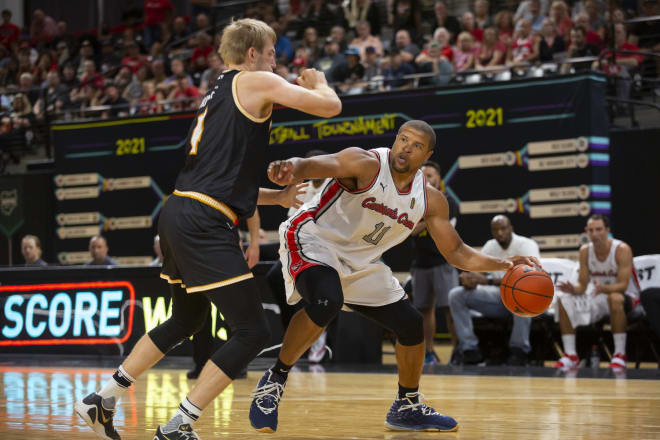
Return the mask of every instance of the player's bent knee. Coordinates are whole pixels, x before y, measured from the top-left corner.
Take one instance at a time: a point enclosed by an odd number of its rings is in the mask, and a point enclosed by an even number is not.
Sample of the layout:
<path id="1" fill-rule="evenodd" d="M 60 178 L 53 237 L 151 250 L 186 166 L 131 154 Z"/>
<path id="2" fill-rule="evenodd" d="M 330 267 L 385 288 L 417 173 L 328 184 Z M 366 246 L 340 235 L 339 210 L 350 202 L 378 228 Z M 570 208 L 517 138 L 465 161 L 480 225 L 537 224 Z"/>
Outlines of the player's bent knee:
<path id="1" fill-rule="evenodd" d="M 326 327 L 339 312 L 344 304 L 338 298 L 328 297 L 316 297 L 313 303 L 308 303 L 305 308 L 306 313 L 313 322 L 320 327 Z"/>
<path id="2" fill-rule="evenodd" d="M 608 303 L 611 309 L 612 308 L 623 308 L 625 299 L 622 293 L 612 293 L 608 295 Z"/>
<path id="3" fill-rule="evenodd" d="M 204 320 L 192 320 L 188 322 L 181 322 L 173 317 L 170 318 L 158 326 L 151 330 L 148 334 L 151 340 L 162 353 L 166 353 L 185 339 L 197 333 L 204 326 Z"/>

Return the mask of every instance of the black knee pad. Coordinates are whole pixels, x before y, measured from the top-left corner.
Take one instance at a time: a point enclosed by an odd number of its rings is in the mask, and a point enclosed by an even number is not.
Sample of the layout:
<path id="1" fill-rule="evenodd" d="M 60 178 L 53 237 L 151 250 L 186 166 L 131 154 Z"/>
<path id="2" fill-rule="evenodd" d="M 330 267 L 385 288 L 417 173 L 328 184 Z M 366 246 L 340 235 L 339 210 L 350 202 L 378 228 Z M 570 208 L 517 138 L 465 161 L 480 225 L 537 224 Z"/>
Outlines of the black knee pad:
<path id="1" fill-rule="evenodd" d="M 343 305 L 343 301 L 339 301 L 335 298 L 331 297 L 324 297 L 319 295 L 314 299 L 314 303 L 306 303 L 305 310 L 311 320 L 320 327 L 326 327 L 338 313 L 341 309 Z"/>
<path id="2" fill-rule="evenodd" d="M 260 353 L 267 345 L 270 341 L 271 337 L 271 333 L 264 315 L 264 319 L 256 320 L 253 325 L 231 329 L 232 335 L 225 345 L 218 350 L 211 356 L 211 360 L 228 376 L 232 379 L 235 379 L 244 367 Z"/>
<path id="3" fill-rule="evenodd" d="M 420 312 L 413 308 L 405 319 L 405 325 L 401 325 L 399 329 L 395 329 L 395 333 L 400 344 L 406 346 L 413 346 L 422 343 L 424 339 L 423 318 Z"/>
<path id="4" fill-rule="evenodd" d="M 148 334 L 150 338 L 162 353 L 166 353 L 186 339 L 200 331 L 204 324 L 204 319 L 198 319 L 182 321 L 173 316 L 158 326 L 151 330 Z"/>

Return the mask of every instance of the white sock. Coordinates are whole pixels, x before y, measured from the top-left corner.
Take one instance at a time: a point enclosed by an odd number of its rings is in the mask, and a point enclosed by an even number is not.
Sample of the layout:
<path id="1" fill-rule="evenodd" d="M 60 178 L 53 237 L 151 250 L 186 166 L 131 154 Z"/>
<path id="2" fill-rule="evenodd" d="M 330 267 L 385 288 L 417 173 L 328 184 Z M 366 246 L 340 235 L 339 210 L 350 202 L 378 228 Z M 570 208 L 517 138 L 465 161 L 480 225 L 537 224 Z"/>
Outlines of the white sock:
<path id="1" fill-rule="evenodd" d="M 103 399 L 104 406 L 105 406 L 109 409 L 114 407 L 119 399 L 123 396 L 135 379 L 132 377 L 120 366 L 113 376 L 98 393 Z"/>
<path id="2" fill-rule="evenodd" d="M 177 430 L 181 424 L 188 424 L 192 426 L 197 419 L 201 416 L 202 410 L 195 405 L 186 397 L 181 403 L 177 412 L 163 428 L 163 432 L 168 433 Z"/>
<path id="3" fill-rule="evenodd" d="M 562 335 L 562 338 L 564 349 L 565 354 L 570 355 L 577 355 L 575 346 L 576 342 L 576 338 L 575 334 L 564 334 L 566 335 Z"/>
<path id="4" fill-rule="evenodd" d="M 626 333 L 614 333 L 613 336 L 615 349 L 614 350 L 615 354 L 619 353 L 625 355 L 626 351 Z"/>

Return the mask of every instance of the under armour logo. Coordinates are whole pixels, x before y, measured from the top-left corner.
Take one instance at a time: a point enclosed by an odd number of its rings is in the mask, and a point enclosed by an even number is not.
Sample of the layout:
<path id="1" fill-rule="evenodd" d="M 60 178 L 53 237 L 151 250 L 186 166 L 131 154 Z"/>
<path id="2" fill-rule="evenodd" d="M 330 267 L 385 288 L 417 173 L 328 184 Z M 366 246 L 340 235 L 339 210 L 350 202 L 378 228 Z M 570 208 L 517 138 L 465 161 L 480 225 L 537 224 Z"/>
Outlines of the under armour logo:
<path id="1" fill-rule="evenodd" d="M 381 182 L 379 182 L 380 186 L 381 186 L 383 191 L 385 191 L 385 189 L 387 185 L 385 185 Z"/>
<path id="2" fill-rule="evenodd" d="M 323 299 L 325 300 L 319 299 L 318 298 L 317 303 L 320 305 L 327 306 L 328 304 L 328 299 Z"/>

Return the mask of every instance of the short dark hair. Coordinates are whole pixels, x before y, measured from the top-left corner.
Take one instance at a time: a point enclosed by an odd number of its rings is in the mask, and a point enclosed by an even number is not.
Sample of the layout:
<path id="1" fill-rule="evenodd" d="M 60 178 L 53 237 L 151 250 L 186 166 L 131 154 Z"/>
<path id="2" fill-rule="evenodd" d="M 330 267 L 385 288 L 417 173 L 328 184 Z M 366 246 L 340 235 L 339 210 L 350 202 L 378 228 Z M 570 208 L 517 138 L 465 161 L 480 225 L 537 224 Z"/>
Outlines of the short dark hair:
<path id="1" fill-rule="evenodd" d="M 593 214 L 588 218 L 588 222 L 589 221 L 595 220 L 593 221 L 601 220 L 606 228 L 609 228 L 610 226 L 609 218 L 605 215 L 601 214 Z"/>
<path id="2" fill-rule="evenodd" d="M 586 36 L 587 32 L 587 31 L 584 26 L 576 26 L 572 29 L 579 32 Z"/>
<path id="3" fill-rule="evenodd" d="M 2 10 L 2 11 L 1 15 L 9 15 L 11 18 L 12 14 L 12 13 L 10 9 L 6 9 Z"/>
<path id="4" fill-rule="evenodd" d="M 425 161 L 422 165 L 422 167 L 430 167 L 435 169 L 438 174 L 438 175 L 442 177 L 441 169 L 439 164 L 437 162 L 428 160 L 430 161 Z"/>
<path id="5" fill-rule="evenodd" d="M 404 123 L 399 129 L 398 133 L 400 133 L 403 128 L 408 127 L 420 131 L 424 133 L 428 136 L 429 140 L 428 150 L 434 150 L 436 143 L 436 135 L 434 130 L 429 124 L 424 121 L 420 120 L 411 120 Z"/>

